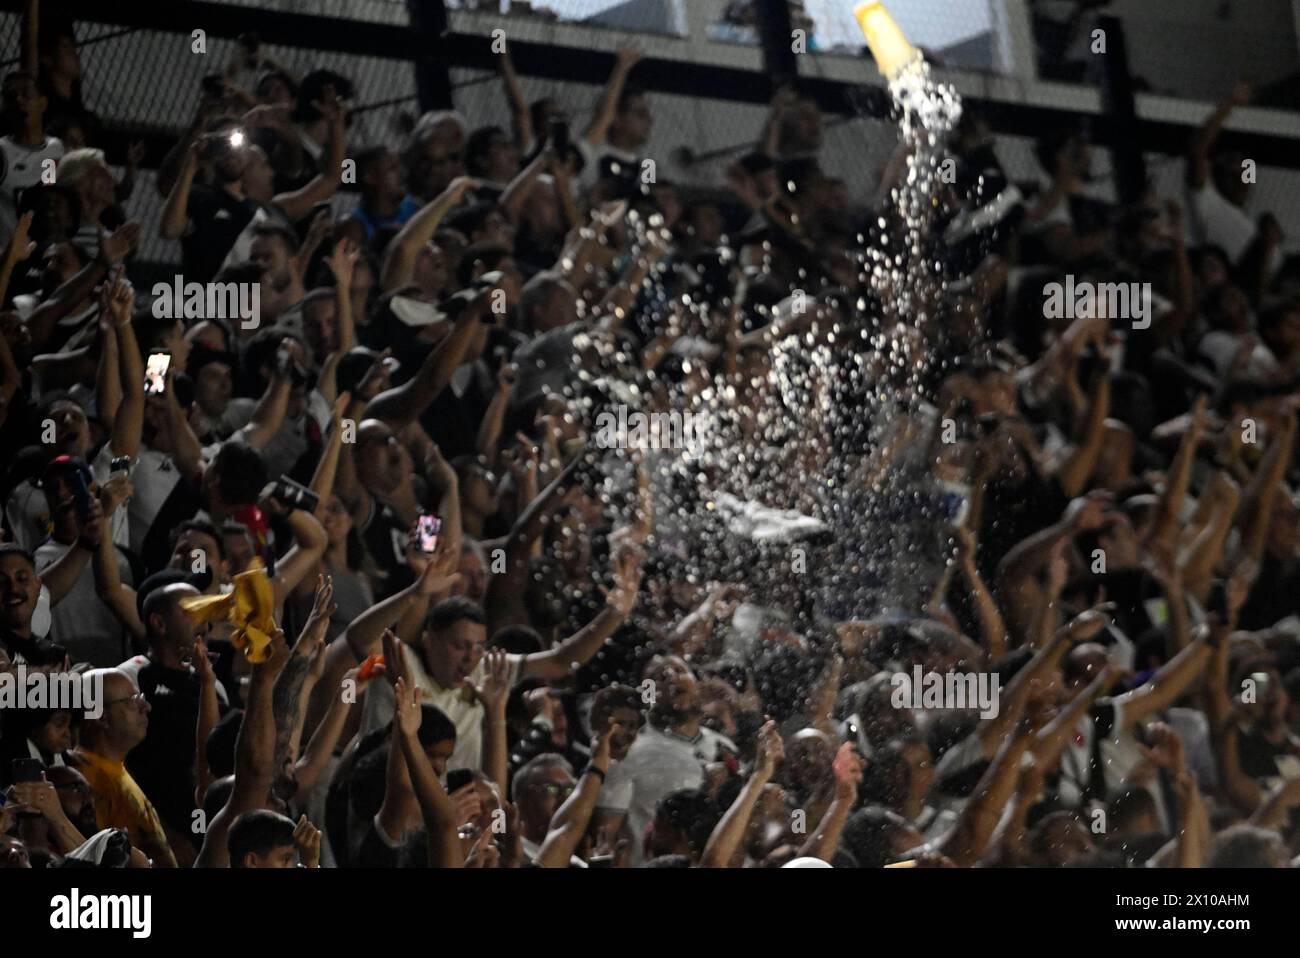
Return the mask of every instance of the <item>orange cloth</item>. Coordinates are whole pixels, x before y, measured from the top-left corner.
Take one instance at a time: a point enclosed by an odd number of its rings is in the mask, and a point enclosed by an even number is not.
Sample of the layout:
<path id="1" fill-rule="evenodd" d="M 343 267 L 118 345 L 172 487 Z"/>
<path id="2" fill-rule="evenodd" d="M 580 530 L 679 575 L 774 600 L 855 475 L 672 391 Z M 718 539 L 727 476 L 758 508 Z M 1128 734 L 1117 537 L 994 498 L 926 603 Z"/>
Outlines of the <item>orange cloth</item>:
<path id="1" fill-rule="evenodd" d="M 181 599 L 181 607 L 195 624 L 214 621 L 229 621 L 239 627 L 232 638 L 236 646 L 245 652 L 250 662 L 257 663 L 265 661 L 269 656 L 271 638 L 276 626 L 273 618 L 274 598 L 273 590 L 265 569 L 254 559 L 255 565 L 247 571 L 235 576 L 233 593 L 215 596 L 192 596 Z"/>
<path id="2" fill-rule="evenodd" d="M 86 779 L 93 793 L 98 828 L 121 828 L 127 830 L 132 843 L 161 866 L 178 867 L 157 812 L 122 763 L 110 760 L 87 750 L 83 745 L 72 753 L 77 766 Z"/>

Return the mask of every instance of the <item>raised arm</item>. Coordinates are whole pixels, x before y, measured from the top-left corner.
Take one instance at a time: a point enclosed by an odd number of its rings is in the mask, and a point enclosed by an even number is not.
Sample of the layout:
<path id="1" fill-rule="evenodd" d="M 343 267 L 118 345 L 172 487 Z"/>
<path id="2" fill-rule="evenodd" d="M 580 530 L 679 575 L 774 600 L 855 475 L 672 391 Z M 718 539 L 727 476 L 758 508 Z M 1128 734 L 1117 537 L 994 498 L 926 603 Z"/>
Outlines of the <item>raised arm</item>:
<path id="1" fill-rule="evenodd" d="M 322 508 L 326 506 L 333 493 L 342 448 L 343 414 L 351 400 L 350 394 L 346 392 L 337 398 L 333 404 L 331 425 L 328 438 L 309 485 L 320 501 Z"/>
<path id="2" fill-rule="evenodd" d="M 345 158 L 346 144 L 345 113 L 332 85 L 326 85 L 322 90 L 321 99 L 312 103 L 313 107 L 328 120 L 329 126 L 320 172 L 301 188 L 292 192 L 277 194 L 271 202 L 288 216 L 289 220 L 296 223 L 306 216 L 315 205 L 327 201 L 337 190 L 342 180 L 342 166 Z"/>
<path id="3" fill-rule="evenodd" d="M 604 143 L 610 126 L 614 120 L 627 78 L 633 68 L 641 59 L 640 52 L 628 48 L 620 48 L 617 53 L 615 64 L 595 114 L 590 124 L 584 132 L 583 137 L 591 146 L 596 147 Z"/>
<path id="4" fill-rule="evenodd" d="M 287 375 L 281 375 L 277 369 L 272 375 L 262 396 L 255 407 L 248 423 L 241 431 L 245 440 L 250 446 L 259 451 L 263 449 L 278 435 L 287 414 L 292 385 Z"/>
<path id="5" fill-rule="evenodd" d="M 308 696 L 304 695 L 304 688 L 311 689 L 320 675 L 321 658 L 324 653 L 324 639 L 331 617 L 338 611 L 332 600 L 333 589 L 331 576 L 319 575 L 312 611 L 292 649 L 291 656 L 275 682 L 272 701 L 275 738 L 273 767 L 277 775 L 281 774 L 287 762 L 297 750 L 297 738 L 301 733 Z"/>
<path id="6" fill-rule="evenodd" d="M 1249 104 L 1253 91 L 1249 83 L 1239 82 L 1234 88 L 1230 97 L 1213 111 L 1195 135 L 1190 145 L 1186 175 L 1188 186 L 1195 190 L 1201 189 L 1208 183 L 1210 171 L 1209 157 L 1226 121 L 1235 107 Z"/>
<path id="7" fill-rule="evenodd" d="M 98 324 L 98 342 L 100 353 L 96 373 L 96 394 L 97 410 L 101 421 L 110 425 L 114 423 L 119 409 L 122 403 L 122 381 L 120 370 L 118 342 L 108 310 L 102 309 Z"/>
<path id="8" fill-rule="evenodd" d="M 754 769 L 741 791 L 713 830 L 701 856 L 700 866 L 706 868 L 726 868 L 743 842 L 754 808 L 775 771 L 777 764 L 784 759 L 784 745 L 775 721 L 769 719 L 759 731 Z"/>
<path id="9" fill-rule="evenodd" d="M 1079 725 L 1095 702 L 1109 691 L 1120 676 L 1119 668 L 1108 662 L 1091 683 L 1078 693 L 1068 706 L 1064 709 L 1045 727 L 1035 735 L 1032 748 L 1037 764 L 1044 769 L 1054 769 L 1066 747 L 1076 734 Z"/>
<path id="10" fill-rule="evenodd" d="M 573 667 L 583 665 L 591 659 L 604 643 L 626 619 L 635 604 L 642 577 L 640 565 L 642 557 L 638 549 L 626 547 L 619 550 L 614 559 L 614 588 L 604 591 L 607 605 L 591 622 L 549 651 L 524 656 L 519 678 L 537 678 L 549 681 L 559 681 L 569 675 Z"/>
<path id="11" fill-rule="evenodd" d="M 452 209 L 461 204 L 467 194 L 478 186 L 477 181 L 467 177 L 457 177 L 442 192 L 412 216 L 388 245 L 381 271 L 380 289 L 384 293 L 390 293 L 410 283 L 418 254 L 432 239 L 442 221 Z"/>
<path id="12" fill-rule="evenodd" d="M 403 678 L 398 678 L 395 690 L 396 698 L 394 728 L 400 740 L 400 749 L 405 759 L 413 791 L 420 806 L 429 840 L 429 860 L 432 867 L 455 868 L 465 865 L 461 855 L 456 809 L 435 774 L 418 740 L 421 712 L 418 700 L 418 689 Z"/>
<path id="13" fill-rule="evenodd" d="M 144 369 L 132 322 L 134 296 L 120 270 L 104 295 L 114 329 L 121 384 L 122 400 L 112 420 L 110 447 L 114 455 L 135 458 L 139 454 L 144 418 Z"/>
<path id="14" fill-rule="evenodd" d="M 977 785 L 973 794 L 964 807 L 956 824 L 939 842 L 939 851 L 951 859 L 960 867 L 970 867 L 979 860 L 996 827 L 1005 807 L 1015 791 L 1019 777 L 1020 763 L 1035 731 L 1029 718 L 1023 717 L 1014 732 L 1005 740 Z"/>
<path id="15" fill-rule="evenodd" d="M 479 455 L 484 457 L 489 469 L 495 469 L 497 464 L 498 447 L 506 413 L 518 375 L 518 366 L 513 363 L 505 363 L 498 372 L 496 390 L 481 424 L 477 435 L 476 448 Z"/>
<path id="16" fill-rule="evenodd" d="M 262 502 L 267 506 L 262 511 L 278 509 L 283 513 L 293 536 L 294 544 L 276 563 L 275 574 L 271 581 L 276 606 L 282 605 L 285 600 L 311 571 L 316 568 L 328 545 L 328 536 L 321 522 L 310 512 L 296 508 L 287 511 L 268 495 L 264 494 Z"/>
<path id="17" fill-rule="evenodd" d="M 226 841 L 228 830 L 235 820 L 246 811 L 264 807 L 275 772 L 276 729 L 273 696 L 276 679 L 291 657 L 283 632 L 277 628 L 272 638 L 270 654 L 266 661 L 253 664 L 244 718 L 236 743 L 234 786 L 226 803 L 209 824 L 195 867 L 230 867 Z"/>
<path id="18" fill-rule="evenodd" d="M 190 657 L 200 684 L 199 708 L 195 732 L 196 751 L 195 768 L 195 808 L 202 808 L 207 789 L 214 779 L 207 758 L 207 744 L 211 732 L 219 720 L 219 702 L 216 676 L 209 658 L 206 643 L 202 640 L 196 640 Z"/>
<path id="19" fill-rule="evenodd" d="M 472 688 L 473 694 L 484 707 L 482 771 L 501 789 L 503 795 L 508 793 L 508 740 L 506 722 L 506 707 L 511 689 L 507 654 L 500 650 L 489 650 L 484 659 L 485 677 L 481 684 Z"/>
<path id="20" fill-rule="evenodd" d="M 1105 370 L 1097 372 L 1090 389 L 1088 407 L 1080 438 L 1064 457 L 1056 472 L 1056 478 L 1067 495 L 1075 496 L 1082 493 L 1099 460 L 1105 435 L 1105 422 L 1110 410 L 1110 378 Z"/>
<path id="21" fill-rule="evenodd" d="M 957 563 L 976 613 L 983 639 L 983 645 L 991 661 L 1000 657 L 1006 649 L 1007 629 L 997 604 L 978 570 L 976 533 L 970 528 L 962 526 L 954 528 L 954 535 L 957 545 Z"/>
<path id="22" fill-rule="evenodd" d="M 507 45 L 499 60 L 504 93 L 510 105 L 514 140 L 521 153 L 526 154 L 531 150 L 534 142 L 534 134 L 531 113 L 520 83 Z"/>
<path id="23" fill-rule="evenodd" d="M 1242 494 L 1237 521 L 1242 533 L 1242 540 L 1239 554 L 1258 564 L 1262 561 L 1270 524 L 1273 518 L 1274 504 L 1281 493 L 1287 471 L 1293 460 L 1297 422 L 1295 412 L 1288 407 L 1289 412 L 1281 429 L 1270 444 L 1261 463 Z"/>
<path id="24" fill-rule="evenodd" d="M 612 722 L 608 729 L 594 737 L 591 749 L 592 757 L 574 792 L 557 810 L 550 823 L 536 860 L 540 867 L 566 867 L 586 832 L 611 764 L 611 739 L 620 726 Z"/>
<path id="25" fill-rule="evenodd" d="M 397 431 L 419 418 L 449 383 L 455 371 L 464 360 L 466 351 L 480 328 L 479 314 L 486 304 L 490 289 L 485 289 L 475 303 L 466 306 L 457 318 L 450 334 L 430 352 L 415 375 L 405 383 L 381 393 L 368 403 L 364 412 L 365 417 L 379 419 Z"/>
<path id="26" fill-rule="evenodd" d="M 199 154 L 204 141 L 202 137 L 196 137 L 191 142 L 184 155 L 178 174 L 167 195 L 158 228 L 158 235 L 164 239 L 177 239 L 181 237 L 188 222 L 188 204 L 193 184 L 199 168 Z"/>
<path id="27" fill-rule="evenodd" d="M 1192 466 L 1203 435 L 1207 399 L 1203 394 L 1194 403 L 1189 424 L 1167 475 L 1157 506 L 1155 518 L 1145 540 L 1146 548 L 1171 556 L 1176 550 L 1182 510 L 1191 476 Z"/>
<path id="28" fill-rule="evenodd" d="M 183 478 L 197 485 L 204 470 L 202 446 L 189 423 L 186 412 L 180 404 L 175 387 L 176 368 L 169 367 L 166 377 L 166 385 L 162 399 L 154 398 L 145 401 L 161 401 L 164 405 L 170 429 L 173 449 L 171 457 Z"/>
<path id="29" fill-rule="evenodd" d="M 1192 595 L 1203 599 L 1210 585 L 1215 570 L 1222 560 L 1240 497 L 1240 487 L 1224 472 L 1220 471 L 1213 476 L 1202 498 L 1210 508 L 1207 521 L 1178 558 L 1185 586 Z"/>
<path id="30" fill-rule="evenodd" d="M 1039 577 L 1058 549 L 1069 544 L 1078 533 L 1100 528 L 1104 524 L 1107 499 L 1099 494 L 1073 500 L 1057 523 L 1017 543 L 998 564 L 997 577 L 1002 605 L 1018 634 L 1028 632 L 1024 611 L 1040 609 L 1043 590 Z"/>
<path id="31" fill-rule="evenodd" d="M 450 588 L 459 578 L 454 575 L 444 578 L 434 564 L 430 563 L 420 577 L 410 586 L 368 609 L 354 620 L 342 635 L 333 641 L 325 650 L 325 662 L 321 676 L 313 690 L 308 710 L 307 727 L 314 728 L 329 707 L 328 698 L 338 686 L 347 670 L 379 651 L 384 632 L 397 622 L 410 605 L 420 601 L 425 595 Z"/>
<path id="32" fill-rule="evenodd" d="M 1168 708 L 1199 679 L 1211 660 L 1211 647 L 1205 636 L 1194 641 L 1171 660 L 1167 662 L 1143 685 L 1120 696 L 1114 700 L 1122 709 L 1122 719 L 1124 727 L 1131 728 L 1148 716 Z"/>
<path id="33" fill-rule="evenodd" d="M 865 764 L 858 754 L 853 743 L 845 742 L 839 748 L 832 764 L 835 783 L 834 797 L 817 827 L 800 850 L 800 857 L 813 857 L 829 863 L 834 855 L 849 815 L 857 801 L 859 785 Z"/>
<path id="34" fill-rule="evenodd" d="M 96 285 L 119 263 L 127 256 L 139 238 L 140 224 L 135 221 L 130 221 L 111 234 L 101 237 L 99 258 L 88 264 L 60 286 L 36 308 L 26 322 L 31 335 L 34 352 L 43 349 L 52 335 L 59 321 L 71 313 L 73 309 L 91 295 Z"/>

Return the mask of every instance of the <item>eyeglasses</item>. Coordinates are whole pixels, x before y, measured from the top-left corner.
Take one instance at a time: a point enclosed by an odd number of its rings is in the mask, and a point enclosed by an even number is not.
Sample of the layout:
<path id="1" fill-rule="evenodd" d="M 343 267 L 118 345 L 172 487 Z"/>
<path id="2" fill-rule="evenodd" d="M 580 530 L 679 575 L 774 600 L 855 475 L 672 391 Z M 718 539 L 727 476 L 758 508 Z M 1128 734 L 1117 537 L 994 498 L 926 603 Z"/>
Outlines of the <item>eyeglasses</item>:
<path id="1" fill-rule="evenodd" d="M 107 707 L 121 702 L 129 702 L 138 708 L 146 702 L 146 695 L 142 692 L 138 692 L 128 697 L 108 700 L 104 703 Z"/>
<path id="2" fill-rule="evenodd" d="M 560 785 L 553 783 L 548 783 L 542 786 L 548 796 L 553 798 L 558 797 L 568 798 L 575 791 L 575 786 L 571 784 L 567 785 Z"/>

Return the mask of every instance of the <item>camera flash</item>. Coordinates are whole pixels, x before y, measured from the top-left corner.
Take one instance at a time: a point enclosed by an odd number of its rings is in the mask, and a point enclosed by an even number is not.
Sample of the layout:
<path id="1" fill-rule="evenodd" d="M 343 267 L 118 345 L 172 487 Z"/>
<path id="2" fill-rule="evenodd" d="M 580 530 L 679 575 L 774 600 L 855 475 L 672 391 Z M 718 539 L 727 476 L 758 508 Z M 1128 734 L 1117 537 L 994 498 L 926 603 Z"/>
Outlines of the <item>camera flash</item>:
<path id="1" fill-rule="evenodd" d="M 244 133 L 240 130 L 235 130 L 230 134 L 229 141 L 231 146 L 236 148 L 240 146 L 244 143 L 245 137 Z"/>

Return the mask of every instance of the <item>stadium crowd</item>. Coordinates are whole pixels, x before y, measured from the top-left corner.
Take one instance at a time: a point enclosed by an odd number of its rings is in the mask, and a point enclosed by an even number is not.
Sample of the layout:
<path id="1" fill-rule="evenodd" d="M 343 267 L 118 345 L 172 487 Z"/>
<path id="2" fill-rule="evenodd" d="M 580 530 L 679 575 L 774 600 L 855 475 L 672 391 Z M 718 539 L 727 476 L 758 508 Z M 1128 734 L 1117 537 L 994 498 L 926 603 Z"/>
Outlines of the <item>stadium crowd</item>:
<path id="1" fill-rule="evenodd" d="M 527 103 L 506 54 L 500 60 L 510 130 L 449 110 L 420 116 L 400 145 L 354 141 L 349 120 L 350 79 L 326 69 L 295 75 L 247 37 L 237 60 L 195 92 L 194 120 L 159 167 L 160 221 L 132 219 L 136 152 L 119 180 L 101 152 L 102 123 L 84 102 L 76 31 L 27 4 L 20 67 L 2 78 L 0 447 L 7 450 L 0 571 L 0 669 L 10 676 L 74 672 L 103 691 L 101 710 L 0 707 L 0 865 L 8 867 L 478 867 L 1287 866 L 1300 850 L 1300 483 L 1295 437 L 1300 396 L 1300 258 L 1283 254 L 1283 225 L 1253 204 L 1241 157 L 1219 148 L 1222 124 L 1251 91 L 1238 87 L 1188 144 L 1184 192 L 1121 207 L 1093 193 L 1090 144 L 1079 129 L 1046 130 L 1037 142 L 1040 183 L 1009 183 L 986 125 L 969 110 L 946 144 L 958 171 L 925 251 L 946 273 L 900 332 L 882 322 L 893 291 L 864 255 L 905 235 L 892 190 L 906 184 L 905 150 L 880 173 L 879 202 L 859 208 L 819 164 L 823 115 L 798 89 L 779 91 L 754 148 L 730 167 L 726 197 L 642 175 L 655 102 L 634 84 L 637 53 L 622 51 L 594 114 L 569 120 L 550 99 Z M 664 541 L 680 487 L 661 488 L 657 464 L 681 451 L 605 449 L 593 439 L 590 372 L 618 351 L 623 392 L 660 411 L 682 394 L 756 411 L 779 389 L 773 356 L 792 341 L 812 348 L 854 341 L 889 414 L 882 423 L 820 436 L 823 419 L 792 406 L 798 426 L 864 496 L 917 465 L 957 497 L 953 514 L 935 517 L 948 561 L 904 600 L 834 618 L 787 562 L 770 591 L 741 575 L 705 578 Z M 994 713 L 901 697 L 897 674 L 995 675 Z M 1057 316 L 1044 306 L 1050 285 L 1150 288 L 1148 325 L 1109 309 L 1106 296 Z M 159 292 L 134 277 L 133 254 L 146 230 L 178 243 L 180 280 Z M 816 486 L 814 467 L 739 414 L 745 446 Z M 897 382 L 885 371 L 896 335 L 922 346 L 918 375 Z M 266 633 L 220 613 L 223 595 L 274 609 Z M 818 514 L 813 488 L 801 500 L 757 504 Z"/>

